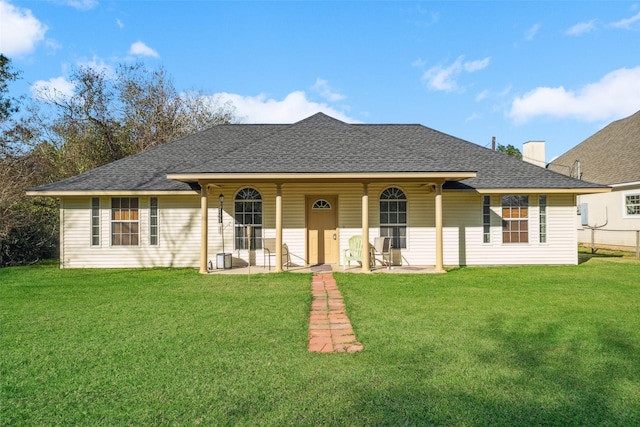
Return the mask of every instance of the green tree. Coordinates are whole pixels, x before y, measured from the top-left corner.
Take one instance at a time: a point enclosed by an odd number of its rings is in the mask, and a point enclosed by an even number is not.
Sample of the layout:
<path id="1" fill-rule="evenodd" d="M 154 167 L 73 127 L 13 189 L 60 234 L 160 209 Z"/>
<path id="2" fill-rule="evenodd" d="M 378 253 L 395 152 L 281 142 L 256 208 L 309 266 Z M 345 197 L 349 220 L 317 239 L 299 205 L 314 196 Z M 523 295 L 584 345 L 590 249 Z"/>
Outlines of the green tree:
<path id="1" fill-rule="evenodd" d="M 0 152 L 0 252 L 0 266 L 20 264 L 55 255 L 58 247 L 58 203 L 50 198 L 26 197 L 25 189 L 72 176 L 138 152 L 214 125 L 235 121 L 233 106 L 229 104 L 219 105 L 210 98 L 196 92 L 178 93 L 164 69 L 148 70 L 142 64 L 120 65 L 115 72 L 88 67 L 80 67 L 73 70 L 70 77 L 74 93 L 65 95 L 52 89 L 43 89 L 16 119 L 20 101 L 8 97 L 8 84 L 18 78 L 19 73 L 13 70 L 8 59 L 0 55 L 0 128 L 2 145 Z"/>
<path id="2" fill-rule="evenodd" d="M 498 151 L 506 154 L 512 157 L 514 157 L 518 159 L 522 159 L 522 154 L 519 149 L 510 144 L 505 146 L 503 145 L 498 145 L 497 150 Z"/>
<path id="3" fill-rule="evenodd" d="M 15 114 L 19 112 L 19 101 L 8 96 L 10 83 L 18 79 L 20 73 L 12 69 L 10 62 L 5 56 L 0 55 L 0 182 L 0 267 L 19 264 L 33 260 L 56 255 L 58 234 L 57 202 L 51 199 L 26 197 L 25 190 L 30 187 L 42 183 L 45 176 L 51 173 L 51 165 L 48 155 L 40 149 L 28 150 L 28 144 L 36 138 L 38 128 L 33 120 L 36 116 L 29 114 L 16 119 Z"/>
<path id="4" fill-rule="evenodd" d="M 2 54 L 0 54 L 0 122 L 4 122 L 13 114 L 19 111 L 19 101 L 16 99 L 8 95 L 8 83 L 19 79 L 20 72 L 14 70 L 8 58 Z"/>

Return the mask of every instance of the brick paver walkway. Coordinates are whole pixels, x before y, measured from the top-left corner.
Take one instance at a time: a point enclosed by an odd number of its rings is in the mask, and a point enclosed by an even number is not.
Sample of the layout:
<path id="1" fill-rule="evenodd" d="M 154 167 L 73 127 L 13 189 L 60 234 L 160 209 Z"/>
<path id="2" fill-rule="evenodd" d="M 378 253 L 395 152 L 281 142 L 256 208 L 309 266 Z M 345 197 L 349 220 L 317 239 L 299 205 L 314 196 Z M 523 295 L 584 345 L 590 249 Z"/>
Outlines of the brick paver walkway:
<path id="1" fill-rule="evenodd" d="M 349 319 L 346 314 L 343 298 L 331 273 L 321 273 L 313 276 L 312 285 L 312 298 L 309 326 L 309 338 L 308 351 L 327 353 L 334 352 L 359 352 L 364 348 L 356 339 Z"/>

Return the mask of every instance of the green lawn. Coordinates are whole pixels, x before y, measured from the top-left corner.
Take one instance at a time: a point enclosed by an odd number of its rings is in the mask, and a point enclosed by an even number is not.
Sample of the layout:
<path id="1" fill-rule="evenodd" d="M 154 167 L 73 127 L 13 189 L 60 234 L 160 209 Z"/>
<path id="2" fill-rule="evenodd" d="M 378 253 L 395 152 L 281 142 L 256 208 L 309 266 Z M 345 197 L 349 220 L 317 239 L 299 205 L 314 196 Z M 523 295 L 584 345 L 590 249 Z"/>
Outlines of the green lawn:
<path id="1" fill-rule="evenodd" d="M 247 276 L 202 275 L 188 269 L 114 270 L 58 270 L 54 265 L 0 269 L 0 424 L 5 425 L 518 425 L 640 425 L 640 263 L 634 260 L 595 257 L 578 266 L 548 267 L 462 268 L 443 275 L 370 275 L 335 273 L 353 326 L 364 351 L 356 354 L 320 354 L 307 352 L 311 276 L 293 273 Z"/>

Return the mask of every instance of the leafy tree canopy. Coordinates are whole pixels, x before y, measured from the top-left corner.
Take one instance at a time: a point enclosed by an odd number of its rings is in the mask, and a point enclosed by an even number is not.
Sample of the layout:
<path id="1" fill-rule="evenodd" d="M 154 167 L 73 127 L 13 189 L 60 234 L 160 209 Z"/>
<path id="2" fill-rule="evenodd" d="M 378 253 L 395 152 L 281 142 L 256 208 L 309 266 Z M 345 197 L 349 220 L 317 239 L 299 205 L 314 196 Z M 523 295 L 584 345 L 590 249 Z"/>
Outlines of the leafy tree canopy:
<path id="1" fill-rule="evenodd" d="M 518 159 L 522 159 L 522 154 L 519 149 L 510 144 L 508 145 L 498 145 L 497 150 L 498 151 L 506 154 L 512 157 L 514 157 Z"/>

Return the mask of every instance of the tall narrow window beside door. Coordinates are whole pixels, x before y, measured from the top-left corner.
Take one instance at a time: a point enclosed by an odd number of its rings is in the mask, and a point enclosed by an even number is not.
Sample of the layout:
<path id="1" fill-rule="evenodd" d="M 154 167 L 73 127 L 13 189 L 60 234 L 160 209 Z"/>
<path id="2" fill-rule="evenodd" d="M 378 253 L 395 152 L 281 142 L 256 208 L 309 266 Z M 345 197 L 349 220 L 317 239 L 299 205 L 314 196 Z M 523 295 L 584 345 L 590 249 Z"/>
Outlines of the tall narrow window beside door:
<path id="1" fill-rule="evenodd" d="M 547 243 L 547 200 L 546 195 L 539 195 L 539 235 L 540 243 Z"/>
<path id="2" fill-rule="evenodd" d="M 100 199 L 97 197 L 93 197 L 91 200 L 91 246 L 100 246 Z"/>
<path id="3" fill-rule="evenodd" d="M 251 225 L 251 249 L 262 249 L 262 197 L 258 191 L 249 187 L 242 189 L 236 194 L 234 208 L 235 228 L 234 226 L 235 242 L 235 249 L 249 249 L 249 241 L 247 233 L 247 227 Z"/>
<path id="4" fill-rule="evenodd" d="M 407 210 L 407 199 L 405 193 L 400 189 L 396 187 L 388 187 L 380 194 L 380 237 L 391 237 L 392 245 L 393 248 L 406 248 Z"/>
<path id="5" fill-rule="evenodd" d="M 483 195 L 483 243 L 491 243 L 491 208 L 490 206 L 491 196 L 487 195 Z"/>
<path id="6" fill-rule="evenodd" d="M 158 197 L 151 197 L 149 201 L 149 242 L 150 246 L 156 246 L 159 244 L 158 235 L 159 237 L 158 208 Z"/>

